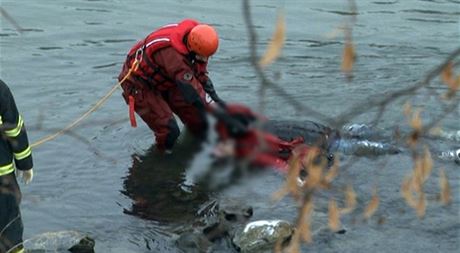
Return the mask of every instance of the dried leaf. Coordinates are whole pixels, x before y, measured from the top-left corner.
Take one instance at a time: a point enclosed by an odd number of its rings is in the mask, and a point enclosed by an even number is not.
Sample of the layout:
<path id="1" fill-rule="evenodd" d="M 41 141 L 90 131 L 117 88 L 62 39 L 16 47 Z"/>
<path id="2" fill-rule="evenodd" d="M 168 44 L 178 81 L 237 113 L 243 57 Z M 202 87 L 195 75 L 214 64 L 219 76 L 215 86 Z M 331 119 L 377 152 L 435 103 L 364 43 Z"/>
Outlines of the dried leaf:
<path id="1" fill-rule="evenodd" d="M 355 208 L 357 203 L 356 198 L 356 194 L 354 190 L 352 185 L 347 185 L 345 192 L 345 195 L 346 207 L 340 211 L 342 215 L 343 214 L 346 214 L 352 212 Z"/>
<path id="2" fill-rule="evenodd" d="M 321 185 L 322 174 L 322 170 L 323 170 L 322 166 L 310 166 L 307 168 L 308 176 L 306 182 L 305 180 L 304 188 L 307 189 L 311 189 L 317 187 Z"/>
<path id="3" fill-rule="evenodd" d="M 347 73 L 351 73 L 355 59 L 355 52 L 353 44 L 351 41 L 349 41 L 345 43 L 345 44 L 342 57 L 342 61 L 341 68 L 342 72 Z"/>
<path id="4" fill-rule="evenodd" d="M 416 202 L 413 195 L 411 190 L 412 178 L 408 177 L 403 182 L 401 186 L 401 193 L 406 202 L 410 207 L 415 208 L 416 204 Z"/>
<path id="5" fill-rule="evenodd" d="M 426 201 L 425 194 L 426 193 L 422 192 L 419 194 L 419 198 L 415 208 L 416 209 L 416 213 L 419 218 L 423 218 L 425 214 L 426 208 Z"/>
<path id="6" fill-rule="evenodd" d="M 300 195 L 300 189 L 298 185 L 298 176 L 301 168 L 301 164 L 299 156 L 299 153 L 293 152 L 293 156 L 289 159 L 288 164 L 288 171 L 285 185 L 280 189 L 272 194 L 272 198 L 275 202 L 280 200 L 288 194 L 292 194 L 293 198 L 298 199 Z"/>
<path id="7" fill-rule="evenodd" d="M 426 146 L 424 150 L 424 155 L 422 158 L 421 166 L 422 174 L 422 181 L 424 184 L 429 177 L 431 173 L 433 166 L 433 162 L 430 151 L 429 150 Z"/>
<path id="8" fill-rule="evenodd" d="M 420 115 L 421 111 L 420 110 L 416 110 L 412 115 L 409 121 L 409 125 L 414 129 L 410 134 L 407 140 L 408 145 L 413 148 L 414 148 L 418 141 L 421 135 L 421 132 L 423 127 L 422 120 Z M 408 117 L 410 117 L 409 114 Z"/>
<path id="9" fill-rule="evenodd" d="M 379 205 L 379 198 L 377 195 L 377 193 L 375 189 L 372 197 L 369 203 L 366 207 L 364 211 L 364 217 L 365 219 L 369 219 L 377 210 Z"/>
<path id="10" fill-rule="evenodd" d="M 276 253 L 282 253 L 283 245 L 283 240 L 279 239 L 278 239 L 275 244 L 273 252 L 274 251 Z"/>
<path id="11" fill-rule="evenodd" d="M 433 165 L 433 160 L 432 162 L 431 154 L 427 147 L 425 147 L 424 154 L 422 157 L 417 157 L 414 161 L 414 165 L 412 181 L 411 187 L 416 193 L 420 194 L 423 190 L 423 186 L 426 181 L 429 177 L 431 173 Z"/>
<path id="12" fill-rule="evenodd" d="M 442 81 L 450 87 L 454 86 L 453 83 L 455 83 L 453 72 L 453 66 L 452 62 L 449 62 L 446 66 L 442 71 L 441 73 L 441 77 Z"/>
<path id="13" fill-rule="evenodd" d="M 440 196 L 440 200 L 442 204 L 446 205 L 450 203 L 451 201 L 451 192 L 449 182 L 444 170 L 442 169 L 441 168 L 440 175 L 440 190 L 441 188 Z"/>
<path id="14" fill-rule="evenodd" d="M 329 202 L 328 211 L 329 209 L 328 217 L 329 217 L 328 221 L 329 227 L 334 232 L 339 230 L 341 225 L 340 220 L 340 213 L 336 203 L 336 201 L 331 199 Z"/>
<path id="15" fill-rule="evenodd" d="M 454 96 L 456 92 L 460 87 L 460 75 L 456 78 L 455 78 L 453 70 L 453 63 L 451 62 L 450 61 L 442 71 L 441 74 L 441 79 L 449 88 L 448 92 L 444 95 L 445 100 L 446 99 L 450 99 Z"/>
<path id="16" fill-rule="evenodd" d="M 283 46 L 285 38 L 285 21 L 284 12 L 281 10 L 279 10 L 278 13 L 276 28 L 272 38 L 263 57 L 260 59 L 259 63 L 261 67 L 264 67 L 276 60 L 281 53 Z"/>
<path id="17" fill-rule="evenodd" d="M 460 88 L 460 75 L 459 75 L 456 80 L 453 80 L 448 83 L 449 89 L 446 93 L 443 98 L 446 99 L 450 99 L 454 97 L 456 93 Z"/>
<path id="18" fill-rule="evenodd" d="M 313 206 L 313 201 L 310 199 L 308 202 L 303 205 L 300 216 L 298 227 L 299 235 L 302 240 L 309 243 L 312 242 L 312 237 L 310 225 L 311 223 L 311 217 L 314 205 Z"/>
<path id="19" fill-rule="evenodd" d="M 410 122 L 410 124 L 414 130 L 421 131 L 423 126 L 420 114 L 421 112 L 420 110 L 416 110 L 412 116 L 412 118 Z"/>
<path id="20" fill-rule="evenodd" d="M 412 191 L 413 189 L 415 193 L 421 193 L 423 190 L 423 186 L 424 182 L 423 179 L 423 175 L 422 162 L 420 158 L 416 158 L 414 162 L 413 176 L 411 179 L 411 183 L 410 188 Z"/>
<path id="21" fill-rule="evenodd" d="M 299 253 L 300 251 L 300 234 L 299 230 L 295 230 L 293 235 L 290 241 L 288 246 L 286 248 L 285 252 L 288 253 Z"/>
<path id="22" fill-rule="evenodd" d="M 288 194 L 289 194 L 289 188 L 287 186 L 283 186 L 282 188 L 272 194 L 272 201 L 277 202 L 281 200 L 283 198 Z"/>
<path id="23" fill-rule="evenodd" d="M 410 103 L 408 102 L 404 104 L 403 108 L 403 112 L 406 117 L 410 117 L 409 116 L 412 112 L 412 107 Z"/>
<path id="24" fill-rule="evenodd" d="M 416 130 L 415 130 L 411 132 L 407 139 L 407 144 L 412 148 L 414 148 L 417 144 L 420 136 L 420 132 Z"/>
<path id="25" fill-rule="evenodd" d="M 323 173 L 323 168 L 326 164 L 326 162 L 322 160 L 320 164 L 315 164 L 316 160 L 317 159 L 319 154 L 319 150 L 317 149 L 310 149 L 310 152 L 308 152 L 307 156 L 302 159 L 302 163 L 303 167 L 307 170 L 308 176 L 303 186 L 305 190 L 306 189 L 311 189 L 316 187 L 321 186 L 322 179 Z"/>
<path id="26" fill-rule="evenodd" d="M 300 192 L 298 191 L 300 190 L 298 186 L 298 177 L 301 167 L 301 163 L 300 159 L 298 155 L 294 154 L 292 158 L 288 161 L 289 169 L 286 181 L 286 186 L 289 193 L 293 195 L 294 199 L 295 198 L 299 197 Z"/>

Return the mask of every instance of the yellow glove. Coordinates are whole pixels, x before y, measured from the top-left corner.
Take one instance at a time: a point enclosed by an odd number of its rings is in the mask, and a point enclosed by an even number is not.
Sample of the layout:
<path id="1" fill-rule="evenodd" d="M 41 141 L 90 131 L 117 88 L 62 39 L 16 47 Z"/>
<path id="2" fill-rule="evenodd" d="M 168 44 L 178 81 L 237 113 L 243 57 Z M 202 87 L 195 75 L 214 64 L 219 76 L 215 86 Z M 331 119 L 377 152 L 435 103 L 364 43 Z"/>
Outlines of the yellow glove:
<path id="1" fill-rule="evenodd" d="M 33 169 L 31 169 L 24 171 L 18 170 L 17 173 L 18 177 L 22 178 L 22 179 L 25 184 L 29 184 L 33 179 Z"/>

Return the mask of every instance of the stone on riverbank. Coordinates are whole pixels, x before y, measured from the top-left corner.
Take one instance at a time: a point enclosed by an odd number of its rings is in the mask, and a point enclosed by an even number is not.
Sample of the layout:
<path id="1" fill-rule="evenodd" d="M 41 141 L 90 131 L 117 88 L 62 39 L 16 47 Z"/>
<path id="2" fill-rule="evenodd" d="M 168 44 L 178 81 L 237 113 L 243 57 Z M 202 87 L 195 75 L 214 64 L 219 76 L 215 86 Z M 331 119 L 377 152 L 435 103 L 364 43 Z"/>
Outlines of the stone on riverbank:
<path id="1" fill-rule="evenodd" d="M 91 238 L 86 235 L 76 231 L 60 231 L 56 232 L 49 232 L 38 235 L 24 241 L 24 246 L 27 253 L 40 252 L 61 252 L 86 253 L 94 253 L 95 240 Z"/>
<path id="2" fill-rule="evenodd" d="M 292 225 L 288 222 L 283 220 L 261 220 L 248 223 L 244 228 L 236 232 L 232 240 L 236 248 L 240 250 L 242 253 L 265 252 L 272 252 L 274 247 L 275 247 L 276 243 L 284 243 L 288 241 L 291 237 L 293 233 L 294 229 Z"/>

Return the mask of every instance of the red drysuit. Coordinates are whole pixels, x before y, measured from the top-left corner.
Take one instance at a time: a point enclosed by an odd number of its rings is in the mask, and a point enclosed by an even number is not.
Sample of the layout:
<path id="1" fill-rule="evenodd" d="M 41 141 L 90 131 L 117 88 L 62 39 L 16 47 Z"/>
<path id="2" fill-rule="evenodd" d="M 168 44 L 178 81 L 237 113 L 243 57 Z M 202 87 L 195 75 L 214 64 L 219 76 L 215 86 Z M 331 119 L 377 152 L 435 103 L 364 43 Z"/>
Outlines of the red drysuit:
<path id="1" fill-rule="evenodd" d="M 198 61 L 188 49 L 185 43 L 186 37 L 192 28 L 199 24 L 196 20 L 186 19 L 179 23 L 164 26 L 151 33 L 144 39 L 136 43 L 129 52 L 125 63 L 118 79 L 121 80 L 126 76 L 136 58 L 140 63 L 138 69 L 132 72 L 128 79 L 122 82 L 123 96 L 128 104 L 130 95 L 134 100 L 134 109 L 137 113 L 155 133 L 157 146 L 160 150 L 171 149 L 179 135 L 180 131 L 173 114 L 177 115 L 193 134 L 202 137 L 206 133 L 207 125 L 205 114 L 205 92 L 203 86 L 209 79 L 207 75 L 207 63 Z"/>

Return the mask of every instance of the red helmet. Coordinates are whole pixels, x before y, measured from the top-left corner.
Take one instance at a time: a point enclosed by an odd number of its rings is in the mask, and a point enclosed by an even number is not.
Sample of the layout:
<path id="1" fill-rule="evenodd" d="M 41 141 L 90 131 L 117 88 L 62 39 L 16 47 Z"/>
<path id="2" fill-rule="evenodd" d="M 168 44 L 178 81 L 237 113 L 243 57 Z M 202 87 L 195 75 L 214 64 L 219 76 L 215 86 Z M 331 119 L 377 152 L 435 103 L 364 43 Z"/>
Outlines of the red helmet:
<path id="1" fill-rule="evenodd" d="M 194 27 L 190 32 L 187 39 L 187 45 L 190 50 L 201 56 L 208 57 L 212 55 L 217 51 L 219 40 L 218 35 L 214 28 L 205 24 L 201 24 Z"/>

